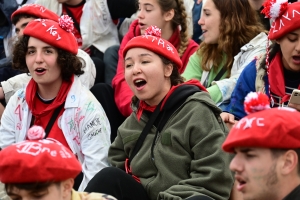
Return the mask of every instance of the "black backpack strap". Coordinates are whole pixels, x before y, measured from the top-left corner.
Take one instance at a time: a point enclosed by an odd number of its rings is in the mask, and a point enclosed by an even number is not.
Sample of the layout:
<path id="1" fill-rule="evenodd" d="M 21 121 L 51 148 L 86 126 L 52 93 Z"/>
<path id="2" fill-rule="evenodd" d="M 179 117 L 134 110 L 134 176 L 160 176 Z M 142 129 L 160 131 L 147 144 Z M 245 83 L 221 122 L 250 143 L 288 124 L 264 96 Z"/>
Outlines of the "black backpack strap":
<path id="1" fill-rule="evenodd" d="M 225 74 L 227 70 L 225 66 L 223 66 L 222 69 L 221 69 L 213 80 L 213 81 L 217 81 L 221 79 L 224 74 Z M 211 86 L 211 84 L 207 85 L 208 80 L 208 76 L 210 75 L 208 75 L 203 84 L 203 86 L 205 86 L 207 88 Z"/>
<path id="2" fill-rule="evenodd" d="M 46 134 L 44 138 L 47 138 L 53 125 L 57 118 L 62 108 L 64 107 L 65 103 L 62 104 L 54 110 L 54 111 L 45 129 L 45 132 Z"/>
<path id="3" fill-rule="evenodd" d="M 142 146 L 143 143 L 146 137 L 154 123 L 158 116 L 160 112 L 160 109 L 163 99 L 157 106 L 153 113 L 151 115 L 149 120 L 143 130 L 138 139 L 130 156 L 129 155 L 128 165 L 130 165 L 130 163 L 134 157 L 138 152 Z"/>

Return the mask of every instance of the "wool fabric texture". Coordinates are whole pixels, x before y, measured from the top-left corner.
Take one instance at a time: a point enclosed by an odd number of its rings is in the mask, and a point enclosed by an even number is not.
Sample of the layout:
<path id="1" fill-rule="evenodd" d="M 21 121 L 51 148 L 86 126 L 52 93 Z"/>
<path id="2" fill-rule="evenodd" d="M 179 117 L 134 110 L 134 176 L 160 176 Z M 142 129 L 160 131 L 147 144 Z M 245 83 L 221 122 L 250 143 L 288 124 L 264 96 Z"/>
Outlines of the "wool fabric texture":
<path id="1" fill-rule="evenodd" d="M 288 4 L 286 10 L 281 14 L 283 15 L 278 16 L 272 24 L 268 36 L 269 39 L 272 40 L 279 39 L 285 35 L 292 31 L 300 28 L 300 2 L 294 2 L 296 3 L 292 3 Z"/>
<path id="2" fill-rule="evenodd" d="M 13 144 L 6 148 L 0 151 L 0 181 L 5 184 L 10 183 L 40 183 L 52 181 L 59 182 L 71 178 L 75 178 L 80 173 L 82 169 L 81 165 L 72 152 L 57 141 L 48 139 L 40 139 L 44 136 L 43 129 L 40 127 L 34 126 L 28 130 L 28 138 L 32 139 Z"/>
<path id="3" fill-rule="evenodd" d="M 295 149 L 300 148 L 300 133 L 299 135 L 300 125 L 299 121 L 300 119 L 300 112 L 294 109 L 285 107 L 278 107 L 265 110 L 250 114 L 238 121 L 230 131 L 229 134 L 223 144 L 222 147 L 224 151 L 233 153 L 235 147 L 255 147 L 277 149 Z"/>
<path id="4" fill-rule="evenodd" d="M 48 44 L 57 48 L 65 50 L 73 54 L 74 55 L 76 55 L 78 51 L 78 45 L 76 39 L 71 30 L 70 25 L 74 23 L 73 22 L 72 20 L 65 20 L 65 16 L 63 16 L 59 18 L 59 22 L 56 22 L 52 20 L 46 19 L 36 19 L 28 23 L 23 32 L 24 34 L 25 35 L 36 38 Z"/>
<path id="5" fill-rule="evenodd" d="M 179 71 L 183 66 L 182 67 L 182 62 L 179 55 L 177 50 L 176 49 L 171 43 L 164 39 L 158 36 L 154 35 L 149 35 L 145 34 L 145 35 L 138 36 L 131 39 L 126 45 L 123 51 L 123 58 L 126 58 L 126 54 L 130 49 L 135 48 L 143 48 L 151 51 L 166 58 L 171 61 L 177 66 Z"/>
<path id="6" fill-rule="evenodd" d="M 32 17 L 38 18 L 49 19 L 58 22 L 59 16 L 55 13 L 48 9 L 43 6 L 36 4 L 26 4 L 14 12 L 13 13 L 11 16 L 11 20 L 12 19 L 16 16 L 20 14 L 24 14 L 34 16 Z"/>

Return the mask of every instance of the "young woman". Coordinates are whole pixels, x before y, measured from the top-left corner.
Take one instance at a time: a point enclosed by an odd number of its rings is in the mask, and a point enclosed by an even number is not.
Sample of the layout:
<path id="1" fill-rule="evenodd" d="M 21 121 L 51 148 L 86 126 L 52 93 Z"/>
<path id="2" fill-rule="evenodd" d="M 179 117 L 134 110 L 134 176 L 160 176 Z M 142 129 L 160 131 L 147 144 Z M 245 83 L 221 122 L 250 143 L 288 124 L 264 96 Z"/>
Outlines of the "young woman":
<path id="1" fill-rule="evenodd" d="M 206 0 L 203 5 L 201 17 L 198 23 L 201 27 L 203 31 L 203 41 L 197 52 L 192 55 L 186 68 L 182 76 L 187 80 L 194 79 L 198 79 L 206 87 L 212 98 L 218 105 L 229 100 L 238 78 L 245 66 L 249 63 L 257 56 L 264 52 L 267 41 L 267 36 L 264 32 L 264 28 L 259 19 L 256 12 L 252 9 L 247 0 Z"/>
<path id="2" fill-rule="evenodd" d="M 228 200 L 233 182 L 233 178 L 228 169 L 230 158 L 221 151 L 221 144 L 226 136 L 226 131 L 223 123 L 219 115 L 220 111 L 214 104 L 203 86 L 197 81 L 184 82 L 179 72 L 184 67 L 175 47 L 165 39 L 150 35 L 136 37 L 128 42 L 123 51 L 125 67 L 125 79 L 130 88 L 135 95 L 132 102 L 133 112 L 118 129 L 118 134 L 109 150 L 109 160 L 113 167 L 103 169 L 91 180 L 86 189 L 87 192 L 98 192 L 103 191 L 114 196 L 118 199 L 224 199 Z"/>
<path id="3" fill-rule="evenodd" d="M 235 123 L 234 119 L 238 120 L 246 115 L 243 103 L 245 97 L 249 92 L 258 91 L 265 93 L 270 97 L 271 107 L 286 106 L 292 107 L 300 111 L 300 104 L 288 104 L 293 89 L 300 89 L 300 22 L 299 23 L 300 16 L 300 2 L 297 2 L 289 4 L 286 2 L 281 2 L 282 12 L 276 17 L 271 19 L 274 20 L 268 36 L 270 40 L 274 40 L 273 44 L 268 47 L 267 53 L 261 56 L 261 58 L 254 60 L 247 66 L 241 75 L 233 92 L 230 103 L 225 111 L 230 113 L 222 113 L 222 118 L 230 124 Z M 264 10 L 266 15 L 271 18 L 269 14 L 270 10 L 274 10 L 274 6 Z M 268 5 L 269 1 L 264 5 Z M 286 16 L 289 16 L 287 20 Z"/>
<path id="4" fill-rule="evenodd" d="M 54 138 L 70 149 L 76 156 L 82 165 L 83 178 L 81 176 L 79 191 L 83 190 L 91 178 L 101 169 L 108 166 L 107 158 L 107 154 L 110 143 L 110 127 L 104 111 L 99 103 L 87 88 L 83 86 L 78 77 L 83 73 L 82 68 L 82 64 L 76 55 L 78 51 L 78 46 L 74 36 L 71 31 L 73 27 L 73 23 L 68 16 L 62 16 L 58 23 L 51 20 L 41 19 L 37 19 L 30 22 L 24 30 L 24 36 L 18 40 L 14 48 L 13 57 L 13 63 L 15 68 L 31 74 L 32 78 L 29 82 L 26 88 L 20 90 L 12 96 L 1 118 L 0 135 L 0 148 L 5 148 L 12 144 L 26 139 L 26 133 L 30 126 L 35 125 L 41 126 L 45 129 L 47 138 Z"/>
<path id="5" fill-rule="evenodd" d="M 132 111 L 130 105 L 133 94 L 126 82 L 124 76 L 124 59 L 122 53 L 125 46 L 134 37 L 142 35 L 149 26 L 154 25 L 158 27 L 162 30 L 162 38 L 168 40 L 178 51 L 183 63 L 183 68 L 178 72 L 182 73 L 187 63 L 189 58 L 196 50 L 198 46 L 193 40 L 189 39 L 188 34 L 185 9 L 183 0 L 139 0 L 138 3 L 139 8 L 138 15 L 138 19 L 132 23 L 127 34 L 123 38 L 119 51 L 119 57 L 117 71 L 116 75 L 112 81 L 112 85 L 114 89 L 115 101 L 121 113 L 126 117 L 130 115 Z"/>

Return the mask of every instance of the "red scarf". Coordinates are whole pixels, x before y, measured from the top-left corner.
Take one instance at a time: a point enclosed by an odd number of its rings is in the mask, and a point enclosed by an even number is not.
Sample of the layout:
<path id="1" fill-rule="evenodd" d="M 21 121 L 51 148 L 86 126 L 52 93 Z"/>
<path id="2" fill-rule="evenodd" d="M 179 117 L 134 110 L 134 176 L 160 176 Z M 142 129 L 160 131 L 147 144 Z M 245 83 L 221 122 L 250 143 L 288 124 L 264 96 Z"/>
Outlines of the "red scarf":
<path id="1" fill-rule="evenodd" d="M 273 60 L 271 62 L 269 66 L 269 73 L 268 77 L 270 88 L 270 94 L 271 92 L 273 93 L 281 98 L 281 102 L 277 102 L 281 104 L 288 101 L 290 99 L 290 95 L 286 94 L 285 85 L 284 74 L 283 72 L 282 57 L 281 53 L 277 53 Z"/>
<path id="2" fill-rule="evenodd" d="M 174 86 L 171 87 L 169 91 L 165 97 L 163 101 L 160 109 L 162 110 L 162 107 L 163 109 L 165 103 L 172 93 L 180 86 L 184 84 L 187 85 L 194 85 L 200 88 L 200 90 L 207 92 L 206 88 L 205 87 L 201 85 L 199 81 L 194 79 L 192 79 L 188 81 L 178 85 Z M 146 102 L 140 100 L 139 105 L 137 112 L 137 118 L 139 121 L 144 110 L 151 111 L 149 112 L 154 112 L 154 109 L 155 111 L 157 105 L 153 106 L 149 106 Z"/>
<path id="3" fill-rule="evenodd" d="M 64 81 L 63 81 L 59 91 L 54 101 L 44 110 L 37 110 L 35 105 L 36 105 L 35 101 L 38 101 L 37 92 L 37 83 L 33 80 L 35 79 L 31 79 L 27 86 L 26 91 L 26 96 L 25 98 L 29 108 L 35 118 L 35 124 L 40 124 L 39 122 L 40 118 L 48 114 L 55 109 L 65 102 L 68 93 L 74 80 L 74 76 L 72 76 L 70 82 Z"/>

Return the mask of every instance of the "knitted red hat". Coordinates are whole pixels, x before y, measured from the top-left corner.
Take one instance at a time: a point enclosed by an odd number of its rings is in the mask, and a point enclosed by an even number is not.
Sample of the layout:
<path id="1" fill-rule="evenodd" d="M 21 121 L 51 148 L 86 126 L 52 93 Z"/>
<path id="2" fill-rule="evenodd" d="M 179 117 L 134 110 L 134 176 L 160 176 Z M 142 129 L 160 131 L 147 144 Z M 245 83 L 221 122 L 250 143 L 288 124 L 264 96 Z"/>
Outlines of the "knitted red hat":
<path id="1" fill-rule="evenodd" d="M 234 152 L 234 148 L 239 147 L 255 147 L 268 148 L 289 149 L 293 149 L 300 148 L 300 136 L 299 132 L 300 128 L 300 112 L 294 109 L 286 107 L 279 107 L 277 108 L 273 108 L 253 113 L 250 114 L 243 118 L 234 125 L 222 146 L 223 150 L 227 152 Z"/>
<path id="2" fill-rule="evenodd" d="M 270 18 L 274 20 L 271 26 L 268 37 L 271 40 L 279 39 L 288 33 L 292 31 L 300 28 L 300 2 L 291 3 L 289 4 L 287 0 L 268 0 L 263 4 L 264 8 L 262 11 L 266 16 L 266 17 Z"/>
<path id="3" fill-rule="evenodd" d="M 138 36 L 131 39 L 126 45 L 123 51 L 123 57 L 125 58 L 127 51 L 132 48 L 144 48 L 149 50 L 157 54 L 162 56 L 175 63 L 179 70 L 179 72 L 182 67 L 182 62 L 178 53 L 175 47 L 169 42 L 161 37 L 161 29 L 160 29 L 155 26 L 151 26 L 146 29 L 145 34 L 145 35 Z"/>
<path id="4" fill-rule="evenodd" d="M 72 152 L 60 143 L 54 140 L 42 139 L 45 134 L 43 128 L 35 126 L 30 128 L 27 135 L 29 140 L 14 144 L 0 151 L 0 181 L 4 183 L 39 183 L 51 181 L 57 182 L 76 177 L 82 171 L 81 165 Z"/>
<path id="5" fill-rule="evenodd" d="M 28 24 L 25 28 L 23 32 L 24 35 L 30 36 L 38 39 L 41 40 L 50 45 L 67 51 L 75 55 L 77 54 L 78 50 L 78 45 L 75 37 L 72 32 L 73 28 L 73 23 L 72 19 L 68 16 L 64 15 L 59 18 L 58 23 L 52 20 L 44 19 L 37 19 L 30 22 Z"/>
<path id="6" fill-rule="evenodd" d="M 13 18 L 18 15 L 21 14 L 26 14 L 31 15 L 36 18 L 50 19 L 51 20 L 58 22 L 59 17 L 57 14 L 42 6 L 37 4 L 26 4 L 14 12 L 13 13 L 11 16 L 11 20 L 13 21 Z"/>

